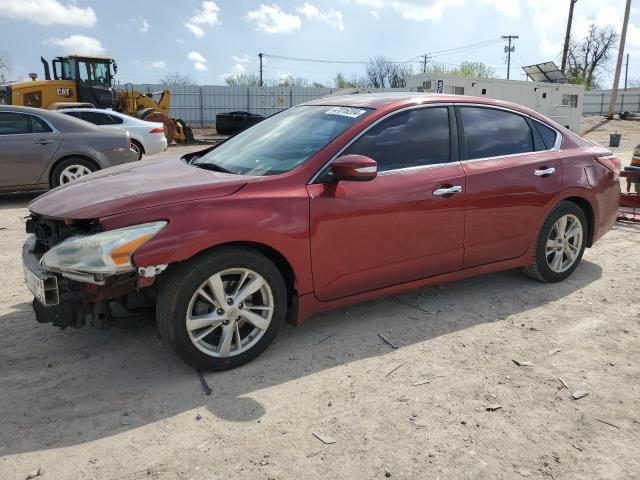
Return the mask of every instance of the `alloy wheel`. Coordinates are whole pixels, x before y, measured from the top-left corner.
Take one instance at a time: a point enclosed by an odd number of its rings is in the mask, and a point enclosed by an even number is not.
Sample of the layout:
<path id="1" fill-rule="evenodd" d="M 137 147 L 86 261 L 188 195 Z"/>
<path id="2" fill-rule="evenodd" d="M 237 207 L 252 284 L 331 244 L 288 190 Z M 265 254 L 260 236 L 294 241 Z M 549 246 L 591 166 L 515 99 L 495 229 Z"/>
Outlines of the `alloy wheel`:
<path id="1" fill-rule="evenodd" d="M 207 355 L 218 358 L 234 356 L 250 350 L 262 337 L 268 328 L 272 318 L 274 309 L 274 298 L 271 288 L 265 279 L 253 270 L 242 268 L 233 268 L 216 273 L 203 282 L 193 294 L 189 303 L 185 320 L 189 337 L 194 346 Z"/>
<path id="2" fill-rule="evenodd" d="M 545 256 L 549 267 L 553 272 L 560 273 L 564 272 L 572 267 L 579 255 L 582 247 L 583 237 L 583 229 L 580 220 L 574 214 L 567 214 L 559 218 L 554 225 L 549 234 L 546 244 Z"/>
<path id="3" fill-rule="evenodd" d="M 85 175 L 92 173 L 90 169 L 83 165 L 71 165 L 67 167 L 61 172 L 60 177 L 60 185 L 64 185 Z"/>

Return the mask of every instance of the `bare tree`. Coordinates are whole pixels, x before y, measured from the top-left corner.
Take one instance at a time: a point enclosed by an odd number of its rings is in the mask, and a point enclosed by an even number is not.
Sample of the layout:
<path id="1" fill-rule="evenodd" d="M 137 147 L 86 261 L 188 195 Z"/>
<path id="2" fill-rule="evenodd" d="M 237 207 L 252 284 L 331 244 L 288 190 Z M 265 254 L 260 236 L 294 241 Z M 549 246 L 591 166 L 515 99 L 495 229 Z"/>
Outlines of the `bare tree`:
<path id="1" fill-rule="evenodd" d="M 260 80 L 258 75 L 254 74 L 250 74 L 242 73 L 243 74 L 228 75 L 225 79 L 225 83 L 229 86 L 256 87 L 260 85 Z M 265 82 L 262 83 L 266 86 L 267 86 L 268 80 L 265 84 Z"/>
<path id="2" fill-rule="evenodd" d="M 188 74 L 184 74 L 176 71 L 166 74 L 160 81 L 161 84 L 167 86 L 182 86 L 195 85 L 195 80 Z"/>
<path id="3" fill-rule="evenodd" d="M 413 75 L 413 67 L 409 64 L 394 63 L 387 58 L 381 56 L 377 56 L 370 59 L 369 65 L 367 64 L 365 73 L 364 86 L 372 88 L 405 88 L 407 78 Z"/>
<path id="4" fill-rule="evenodd" d="M 263 79 L 262 85 L 265 87 L 307 87 L 311 86 L 318 87 L 323 87 L 319 82 L 312 82 L 307 79 L 290 74 L 289 74 L 276 79 Z M 260 80 L 258 75 L 243 73 L 241 74 L 228 75 L 225 79 L 225 83 L 229 86 L 254 87 L 260 86 Z"/>
<path id="5" fill-rule="evenodd" d="M 300 87 L 307 87 L 310 85 L 310 81 L 304 78 L 296 76 L 292 74 L 287 75 L 283 76 L 277 81 L 277 86 Z"/>
<path id="6" fill-rule="evenodd" d="M 610 62 L 612 54 L 615 49 L 619 36 L 613 26 L 607 26 L 599 27 L 593 23 L 589 27 L 587 35 L 583 40 L 577 40 L 573 38 L 569 41 L 568 58 L 568 64 L 567 75 L 571 83 L 583 84 L 587 90 L 598 88 L 600 77 L 606 67 Z"/>
<path id="7" fill-rule="evenodd" d="M 6 52 L 0 51 L 0 82 L 5 82 L 9 81 L 9 76 L 11 72 L 11 61 L 9 56 Z"/>

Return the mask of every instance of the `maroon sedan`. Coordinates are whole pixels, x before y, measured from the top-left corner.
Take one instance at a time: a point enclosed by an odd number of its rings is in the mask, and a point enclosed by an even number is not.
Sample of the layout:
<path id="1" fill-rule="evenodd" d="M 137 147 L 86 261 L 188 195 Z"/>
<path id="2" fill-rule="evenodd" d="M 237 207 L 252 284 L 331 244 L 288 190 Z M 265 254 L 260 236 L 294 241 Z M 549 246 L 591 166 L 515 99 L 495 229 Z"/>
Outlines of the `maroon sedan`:
<path id="1" fill-rule="evenodd" d="M 562 281 L 576 269 L 585 250 L 613 226 L 618 205 L 620 161 L 608 151 L 580 137 L 538 113 L 510 103 L 463 96 L 408 94 L 352 95 L 318 100 L 278 113 L 217 146 L 176 159 L 138 163 L 107 169 L 50 192 L 33 201 L 23 256 L 27 284 L 34 295 L 37 321 L 76 327 L 88 324 L 104 329 L 115 320 L 155 311 L 160 333 L 187 363 L 201 369 L 220 370 L 239 366 L 258 356 L 272 341 L 285 319 L 297 324 L 317 312 L 412 289 L 505 269 L 521 268 L 534 279 L 546 282 Z"/>

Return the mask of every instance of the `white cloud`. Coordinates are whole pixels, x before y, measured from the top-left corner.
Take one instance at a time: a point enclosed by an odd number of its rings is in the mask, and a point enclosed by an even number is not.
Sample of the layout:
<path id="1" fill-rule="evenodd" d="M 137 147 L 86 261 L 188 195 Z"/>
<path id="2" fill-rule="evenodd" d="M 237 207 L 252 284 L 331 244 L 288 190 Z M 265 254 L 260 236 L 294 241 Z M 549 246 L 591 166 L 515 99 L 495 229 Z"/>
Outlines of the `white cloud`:
<path id="1" fill-rule="evenodd" d="M 487 4 L 493 6 L 496 10 L 502 14 L 507 17 L 514 18 L 519 18 L 521 14 L 520 0 L 483 0 L 482 4 Z"/>
<path id="2" fill-rule="evenodd" d="M 439 20 L 447 9 L 453 7 L 459 7 L 465 5 L 465 0 L 426 0 L 422 1 L 416 0 L 394 0 L 390 1 L 380 0 L 354 0 L 358 3 L 372 8 L 372 13 L 382 9 L 389 8 L 401 15 L 402 18 L 418 21 L 431 20 Z"/>
<path id="3" fill-rule="evenodd" d="M 237 56 L 232 56 L 232 60 L 238 63 L 245 65 L 250 61 L 250 59 L 248 55 L 245 54 L 239 57 Z"/>
<path id="4" fill-rule="evenodd" d="M 538 35 L 540 52 L 551 59 L 558 60 L 562 53 L 566 26 L 566 15 L 568 11 L 568 6 L 562 5 L 567 11 L 561 10 L 561 16 L 558 12 L 558 0 L 528 0 L 527 5 L 531 18 L 532 24 Z M 579 10 L 576 6 L 572 27 L 572 37 L 577 39 L 584 38 L 591 23 L 601 26 L 612 25 L 619 33 L 622 23 L 622 15 L 624 9 L 618 0 L 581 0 Z M 640 29 L 630 22 L 627 37 L 628 50 L 640 50 Z"/>
<path id="5" fill-rule="evenodd" d="M 249 20 L 256 22 L 258 30 L 268 33 L 290 33 L 301 28 L 301 23 L 300 16 L 284 13 L 278 4 L 269 5 L 261 4 L 257 10 L 249 11 L 246 16 Z"/>
<path id="6" fill-rule="evenodd" d="M 139 24 L 140 22 L 139 31 L 142 33 L 146 33 L 149 31 L 150 27 L 148 20 L 140 16 L 139 18 L 138 16 Z"/>
<path id="7" fill-rule="evenodd" d="M 220 23 L 218 16 L 220 9 L 214 1 L 204 1 L 202 4 L 202 10 L 195 15 L 189 18 L 185 24 L 188 30 L 198 38 L 202 38 L 205 33 L 203 26 L 212 26 Z"/>
<path id="8" fill-rule="evenodd" d="M 162 60 L 157 60 L 159 61 L 153 61 L 148 64 L 149 68 L 159 69 L 163 69 L 166 68 L 166 62 Z"/>
<path id="9" fill-rule="evenodd" d="M 94 10 L 90 7 L 83 8 L 75 5 L 75 0 L 65 5 L 57 0 L 0 0 L 0 16 L 4 16 L 20 20 L 28 20 L 43 25 L 52 25 L 57 24 L 74 26 L 89 27 L 93 26 L 97 20 Z"/>
<path id="10" fill-rule="evenodd" d="M 91 55 L 102 55 L 106 50 L 98 39 L 83 35 L 75 34 L 65 38 L 53 38 L 46 41 L 46 44 L 57 46 L 62 48 L 66 54 Z"/>
<path id="11" fill-rule="evenodd" d="M 305 2 L 303 6 L 298 8 L 299 12 L 309 19 L 314 19 L 322 21 L 341 31 L 344 30 L 343 13 L 332 8 L 324 12 L 320 12 L 316 6 L 307 2 Z"/>
<path id="12" fill-rule="evenodd" d="M 192 51 L 188 53 L 187 57 L 194 65 L 195 70 L 204 71 L 208 70 L 207 65 L 207 60 L 200 52 Z"/>

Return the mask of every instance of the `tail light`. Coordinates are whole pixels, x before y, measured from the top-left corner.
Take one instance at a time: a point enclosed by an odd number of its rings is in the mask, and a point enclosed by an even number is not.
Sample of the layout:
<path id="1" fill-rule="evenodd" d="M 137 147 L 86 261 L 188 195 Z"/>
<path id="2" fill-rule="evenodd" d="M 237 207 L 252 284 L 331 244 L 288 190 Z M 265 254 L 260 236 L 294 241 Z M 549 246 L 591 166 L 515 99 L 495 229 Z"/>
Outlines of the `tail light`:
<path id="1" fill-rule="evenodd" d="M 612 172 L 613 172 L 615 179 L 619 178 L 621 167 L 621 163 L 620 159 L 613 155 L 605 155 L 596 157 L 596 161 L 603 166 Z"/>
<path id="2" fill-rule="evenodd" d="M 157 128 L 151 129 L 149 133 L 155 133 L 164 134 L 164 127 L 159 127 Z"/>

